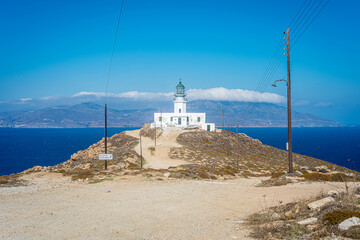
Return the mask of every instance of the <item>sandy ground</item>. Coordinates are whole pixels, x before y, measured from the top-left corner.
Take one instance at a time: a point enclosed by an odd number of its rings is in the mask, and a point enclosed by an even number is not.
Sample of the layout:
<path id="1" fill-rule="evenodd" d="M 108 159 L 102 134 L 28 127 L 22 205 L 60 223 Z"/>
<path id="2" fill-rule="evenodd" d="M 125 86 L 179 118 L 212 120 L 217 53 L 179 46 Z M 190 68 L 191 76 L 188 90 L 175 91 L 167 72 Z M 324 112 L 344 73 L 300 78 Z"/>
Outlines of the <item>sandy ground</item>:
<path id="1" fill-rule="evenodd" d="M 342 186 L 338 184 L 314 183 L 298 183 L 285 186 L 266 188 L 253 187 L 255 183 L 259 182 L 261 178 L 247 179 L 239 179 L 223 182 L 218 181 L 182 180 L 167 180 L 161 181 L 141 176 L 118 177 L 111 181 L 107 181 L 95 184 L 88 184 L 84 182 L 73 182 L 60 174 L 52 173 L 34 173 L 24 177 L 30 181 L 31 185 L 24 187 L 0 188 L 0 239 L 247 239 L 248 230 L 241 222 L 248 214 L 259 211 L 267 207 L 286 203 L 315 195 Z"/>
<path id="2" fill-rule="evenodd" d="M 142 153 L 145 160 L 145 165 L 143 166 L 147 168 L 160 169 L 166 169 L 172 166 L 178 166 L 184 164 L 189 164 L 185 161 L 180 159 L 170 159 L 169 156 L 170 149 L 173 147 L 183 147 L 176 142 L 176 137 L 185 130 L 178 130 L 174 129 L 164 128 L 162 135 L 158 139 L 157 137 L 156 149 L 152 154 L 148 147 L 154 147 L 155 142 L 152 139 L 142 136 Z M 135 130 L 133 131 L 125 131 L 126 134 L 134 137 L 139 138 L 139 134 L 140 130 Z M 135 146 L 135 151 L 140 155 L 140 145 Z"/>

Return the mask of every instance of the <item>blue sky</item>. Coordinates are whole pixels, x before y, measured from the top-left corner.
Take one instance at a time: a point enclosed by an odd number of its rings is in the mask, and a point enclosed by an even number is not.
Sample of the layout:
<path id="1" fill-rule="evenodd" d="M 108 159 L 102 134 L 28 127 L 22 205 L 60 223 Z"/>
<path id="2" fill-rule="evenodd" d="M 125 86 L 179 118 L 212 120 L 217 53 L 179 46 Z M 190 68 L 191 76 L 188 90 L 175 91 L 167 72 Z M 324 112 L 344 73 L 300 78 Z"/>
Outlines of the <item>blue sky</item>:
<path id="1" fill-rule="evenodd" d="M 121 93 L 129 91 L 150 92 L 167 92 L 172 91 L 178 79 L 182 78 L 187 88 L 202 89 L 221 87 L 229 89 L 240 89 L 255 90 L 279 40 L 283 32 L 304 1 L 287 0 L 279 1 L 256 0 L 252 1 L 171 0 L 135 1 L 125 0 L 109 88 L 111 93 Z M 0 10 L 0 53 L 0 102 L 22 98 L 37 98 L 49 96 L 70 96 L 82 91 L 95 92 L 104 92 L 117 19 L 121 1 L 70 1 L 66 0 L 36 1 L 2 0 Z M 360 123 L 360 100 L 359 96 L 360 84 L 359 64 L 360 20 L 359 15 L 360 1 L 341 0 L 332 0 L 292 49 L 292 90 L 295 110 L 308 112 L 345 123 Z M 279 84 L 279 88 L 274 88 L 269 84 L 265 91 L 286 96 L 286 86 Z M 286 78 L 286 66 L 284 60 L 273 79 Z"/>

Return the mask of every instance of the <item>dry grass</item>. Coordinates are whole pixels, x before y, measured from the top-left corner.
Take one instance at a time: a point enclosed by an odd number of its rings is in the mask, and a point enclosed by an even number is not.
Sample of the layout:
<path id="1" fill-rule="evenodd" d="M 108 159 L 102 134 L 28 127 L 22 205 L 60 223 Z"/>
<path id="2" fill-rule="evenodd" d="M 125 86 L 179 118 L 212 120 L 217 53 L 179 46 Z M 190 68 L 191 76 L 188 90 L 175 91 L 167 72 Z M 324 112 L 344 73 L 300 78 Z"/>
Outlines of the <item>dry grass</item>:
<path id="1" fill-rule="evenodd" d="M 358 210 L 342 209 L 338 209 L 331 212 L 326 213 L 323 218 L 323 222 L 327 225 L 334 225 L 338 224 L 347 219 L 352 217 L 356 217 L 360 218 L 360 211 Z"/>
<path id="2" fill-rule="evenodd" d="M 71 176 L 72 180 L 82 180 L 89 179 L 93 178 L 95 174 L 94 173 L 93 171 L 86 169 L 74 169 L 63 173 L 64 176 Z"/>
<path id="3" fill-rule="evenodd" d="M 263 144 L 259 141 L 251 138 L 243 134 L 236 134 L 228 131 L 216 132 L 210 132 L 198 130 L 188 132 L 184 132 L 177 137 L 177 142 L 184 146 L 179 148 L 172 148 L 170 152 L 170 158 L 185 160 L 199 166 L 204 167 L 207 174 L 200 174 L 206 178 L 210 175 L 218 177 L 226 175 L 231 176 L 240 175 L 244 177 L 251 176 L 272 176 L 272 178 L 278 178 L 288 171 L 288 152 Z M 327 169 L 330 171 L 343 171 L 349 173 L 357 173 L 351 170 L 320 160 L 310 157 L 297 154 L 294 154 L 294 168 L 300 173 L 304 173 L 310 171 L 322 171 L 322 169 Z M 274 181 L 273 184 L 282 184 L 286 181 Z M 236 170 L 238 161 L 239 167 L 239 171 Z"/>
<path id="4" fill-rule="evenodd" d="M 268 180 L 264 180 L 260 183 L 255 186 L 258 187 L 266 187 L 279 186 L 286 185 L 290 183 L 292 183 L 293 182 L 289 179 L 284 178 L 280 178 L 272 179 L 272 178 Z"/>
<path id="5" fill-rule="evenodd" d="M 355 191 L 352 189 L 335 197 L 335 202 L 328 203 L 317 210 L 310 210 L 306 205 L 309 203 L 325 197 L 324 195 L 320 195 L 315 198 L 301 201 L 266 209 L 259 213 L 254 214 L 248 217 L 246 221 L 252 228 L 251 236 L 258 239 L 299 239 L 301 235 L 301 239 L 322 239 L 327 236 L 333 235 L 338 236 L 342 236 L 359 239 L 360 227 L 350 229 L 346 231 L 340 231 L 337 226 L 341 222 L 353 216 L 360 217 L 360 208 L 356 206 L 356 201 L 354 201 Z M 310 217 L 315 217 L 319 220 L 317 223 L 307 226 L 303 226 L 296 223 L 299 221 Z M 271 218 L 273 213 L 277 213 L 281 216 L 280 220 Z"/>
<path id="6" fill-rule="evenodd" d="M 342 173 L 329 174 L 317 173 L 307 173 L 300 176 L 308 180 L 313 181 L 318 181 L 337 182 L 344 182 L 359 181 L 359 177 L 358 176 L 354 177 L 355 176 L 349 176 Z"/>
<path id="7" fill-rule="evenodd" d="M 19 179 L 20 175 L 21 174 L 12 174 L 10 175 L 6 175 L 0 176 L 0 187 L 13 187 L 22 186 L 26 185 L 26 181 Z"/>
<path id="8" fill-rule="evenodd" d="M 154 140 L 155 138 L 155 130 L 156 132 L 156 137 L 159 138 L 161 136 L 162 132 L 161 128 L 157 127 L 156 129 L 154 128 L 150 128 L 150 124 L 146 124 L 140 129 L 140 133 L 142 136 L 150 138 Z"/>

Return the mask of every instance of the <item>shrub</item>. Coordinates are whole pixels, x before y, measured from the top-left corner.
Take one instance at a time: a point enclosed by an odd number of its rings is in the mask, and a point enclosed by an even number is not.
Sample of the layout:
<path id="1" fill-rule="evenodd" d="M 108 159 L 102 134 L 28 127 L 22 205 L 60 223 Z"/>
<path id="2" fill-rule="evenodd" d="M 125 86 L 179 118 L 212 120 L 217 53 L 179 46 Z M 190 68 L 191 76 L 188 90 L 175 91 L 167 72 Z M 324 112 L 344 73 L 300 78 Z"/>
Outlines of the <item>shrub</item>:
<path id="1" fill-rule="evenodd" d="M 275 179 L 280 177 L 286 174 L 283 172 L 277 172 L 279 173 L 274 173 L 271 175 L 271 179 Z"/>
<path id="2" fill-rule="evenodd" d="M 360 218 L 360 211 L 350 210 L 335 210 L 333 211 L 328 213 L 324 215 L 323 222 L 327 225 L 334 225 L 338 224 L 347 219 L 355 216 L 356 217 Z"/>
<path id="3" fill-rule="evenodd" d="M 344 233 L 345 238 L 346 237 L 356 239 L 360 239 L 360 226 L 354 226 L 350 228 Z"/>

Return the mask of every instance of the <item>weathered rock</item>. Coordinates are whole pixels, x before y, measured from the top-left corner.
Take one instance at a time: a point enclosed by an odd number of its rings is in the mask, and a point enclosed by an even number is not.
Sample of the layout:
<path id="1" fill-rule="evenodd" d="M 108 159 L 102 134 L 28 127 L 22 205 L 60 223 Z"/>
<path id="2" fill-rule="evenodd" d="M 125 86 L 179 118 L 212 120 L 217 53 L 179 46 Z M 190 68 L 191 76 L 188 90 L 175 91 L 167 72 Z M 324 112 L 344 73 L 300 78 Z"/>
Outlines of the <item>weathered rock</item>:
<path id="1" fill-rule="evenodd" d="M 344 231 L 349 229 L 349 228 L 353 226 L 357 226 L 360 225 L 360 218 L 356 217 L 352 217 L 352 218 L 347 219 L 340 223 L 338 226 L 339 229 Z"/>
<path id="2" fill-rule="evenodd" d="M 286 213 L 284 214 L 287 219 L 293 219 L 294 217 L 294 213 L 291 211 L 286 211 L 288 212 L 284 212 Z"/>
<path id="3" fill-rule="evenodd" d="M 335 190 L 330 190 L 327 194 L 328 196 L 335 197 L 339 195 L 339 192 Z"/>
<path id="4" fill-rule="evenodd" d="M 36 172 L 46 172 L 48 169 L 48 167 L 36 166 L 33 167 L 22 172 L 24 174 L 26 174 Z"/>
<path id="5" fill-rule="evenodd" d="M 316 223 L 318 220 L 318 218 L 312 217 L 313 218 L 309 218 L 302 220 L 298 222 L 296 222 L 300 225 L 307 225 Z"/>
<path id="6" fill-rule="evenodd" d="M 168 178 L 170 176 L 170 172 L 167 172 L 163 174 L 164 176 Z"/>
<path id="7" fill-rule="evenodd" d="M 276 212 L 271 215 L 271 219 L 277 221 L 275 220 L 280 220 L 281 219 L 281 215 L 278 213 Z"/>
<path id="8" fill-rule="evenodd" d="M 329 197 L 324 198 L 310 203 L 308 205 L 309 209 L 314 210 L 323 206 L 327 203 L 336 201 L 333 199 L 335 198 L 333 198 L 329 196 Z"/>

